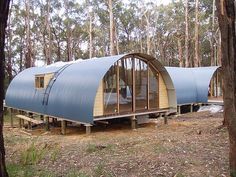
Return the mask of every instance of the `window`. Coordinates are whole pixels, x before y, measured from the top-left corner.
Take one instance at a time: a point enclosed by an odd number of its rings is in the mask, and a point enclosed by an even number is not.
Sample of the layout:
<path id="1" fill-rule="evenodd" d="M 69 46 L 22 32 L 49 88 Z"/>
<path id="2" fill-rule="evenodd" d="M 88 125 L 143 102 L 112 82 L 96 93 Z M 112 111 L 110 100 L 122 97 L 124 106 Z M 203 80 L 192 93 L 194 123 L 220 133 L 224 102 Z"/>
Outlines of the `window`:
<path id="1" fill-rule="evenodd" d="M 39 76 L 35 76 L 35 87 L 38 88 L 44 88 L 44 75 L 37 75 Z"/>
<path id="2" fill-rule="evenodd" d="M 159 83 L 158 71 L 145 61 L 139 58 L 132 57 L 128 57 L 121 59 L 108 70 L 103 79 L 103 94 L 104 114 L 109 115 L 119 113 L 127 113 L 144 111 L 153 110 L 157 110 L 159 107 Z"/>
<path id="3" fill-rule="evenodd" d="M 47 74 L 35 75 L 35 88 L 40 89 L 48 88 L 47 87 L 50 81 L 54 76 L 54 73 L 49 73 Z"/>

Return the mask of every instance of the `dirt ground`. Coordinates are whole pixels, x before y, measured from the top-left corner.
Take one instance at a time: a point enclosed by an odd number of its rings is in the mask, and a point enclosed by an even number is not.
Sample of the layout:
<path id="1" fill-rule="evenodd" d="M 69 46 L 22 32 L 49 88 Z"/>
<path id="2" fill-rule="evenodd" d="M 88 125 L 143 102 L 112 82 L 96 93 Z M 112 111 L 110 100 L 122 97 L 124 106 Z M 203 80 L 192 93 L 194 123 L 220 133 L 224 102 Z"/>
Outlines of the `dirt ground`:
<path id="1" fill-rule="evenodd" d="M 11 176 L 23 177 L 32 176 L 40 176 L 73 177 L 98 176 L 139 177 L 137 176 L 149 177 L 153 176 L 158 177 L 221 177 L 228 176 L 228 134 L 226 128 L 221 127 L 223 118 L 222 113 L 212 114 L 208 112 L 200 112 L 181 115 L 168 120 L 168 125 L 164 125 L 162 119 L 141 126 L 135 130 L 131 130 L 128 122 L 124 124 L 112 124 L 107 126 L 103 125 L 93 127 L 91 135 L 85 135 L 85 131 L 83 127 L 77 127 L 69 128 L 67 135 L 60 135 L 60 129 L 51 127 L 51 131 L 46 133 L 43 129 L 37 129 L 30 132 L 26 133 L 18 128 L 10 128 L 7 122 L 5 126 L 4 130 L 7 167 Z"/>

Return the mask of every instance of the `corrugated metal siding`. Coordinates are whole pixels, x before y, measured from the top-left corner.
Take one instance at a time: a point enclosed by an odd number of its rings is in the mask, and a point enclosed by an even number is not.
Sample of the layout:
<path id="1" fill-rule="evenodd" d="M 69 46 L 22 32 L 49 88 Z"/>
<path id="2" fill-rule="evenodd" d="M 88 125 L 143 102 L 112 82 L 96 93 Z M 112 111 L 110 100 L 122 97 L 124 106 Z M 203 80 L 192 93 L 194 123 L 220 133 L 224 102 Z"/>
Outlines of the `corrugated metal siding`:
<path id="1" fill-rule="evenodd" d="M 8 88 L 6 95 L 6 106 L 19 109 L 66 119 L 86 123 L 93 123 L 94 106 L 97 90 L 99 89 L 99 85 L 102 79 L 111 66 L 117 61 L 126 55 L 117 55 L 119 56 L 114 56 L 85 60 L 76 63 L 65 65 L 68 67 L 52 67 L 48 66 L 44 67 L 26 69 L 14 78 Z M 135 55 L 146 59 L 151 62 L 162 75 L 168 91 L 168 97 L 170 101 L 170 107 L 176 107 L 176 99 L 173 88 L 174 88 L 173 84 L 165 68 L 154 58 L 148 55 L 136 53 L 127 55 Z M 35 89 L 35 75 L 40 74 L 57 72 L 57 71 L 61 70 L 59 77 L 54 76 L 53 80 L 56 81 L 51 85 L 49 96 L 46 103 L 42 103 L 45 101 L 45 89 Z"/>
<path id="2" fill-rule="evenodd" d="M 177 104 L 199 103 L 207 103 L 208 99 L 208 91 L 210 82 L 212 77 L 215 72 L 219 67 L 217 66 L 212 66 L 214 67 L 209 67 L 189 68 L 170 67 L 166 67 L 167 70 L 174 84 L 175 90 L 176 90 Z"/>
<path id="3" fill-rule="evenodd" d="M 5 102 L 6 100 L 6 106 L 7 106 L 24 110 L 29 110 L 33 112 L 42 113 L 44 113 L 44 107 L 42 104 L 44 92 L 46 90 L 42 89 L 36 89 L 35 86 L 35 75 L 46 73 L 50 73 L 55 72 L 62 67 L 34 67 L 25 70 L 20 73 L 16 76 L 15 77 L 10 84 L 7 90 L 6 95 Z"/>

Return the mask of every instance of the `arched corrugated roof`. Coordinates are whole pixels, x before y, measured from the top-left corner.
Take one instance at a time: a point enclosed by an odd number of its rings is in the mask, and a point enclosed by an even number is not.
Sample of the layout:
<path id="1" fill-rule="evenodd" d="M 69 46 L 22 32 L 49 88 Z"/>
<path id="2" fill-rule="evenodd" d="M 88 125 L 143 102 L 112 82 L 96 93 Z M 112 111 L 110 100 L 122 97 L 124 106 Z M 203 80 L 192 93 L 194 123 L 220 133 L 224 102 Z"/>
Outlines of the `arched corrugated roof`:
<path id="1" fill-rule="evenodd" d="M 172 107 L 176 107 L 176 98 L 173 84 L 165 68 L 154 58 L 145 54 L 135 53 L 133 54 L 121 55 L 98 58 L 95 59 L 83 60 L 77 63 L 74 63 L 59 67 L 51 66 L 29 68 L 18 74 L 12 81 L 7 89 L 6 98 L 6 106 L 19 109 L 66 119 L 87 123 L 93 123 L 93 110 L 96 93 L 100 82 L 111 66 L 120 59 L 127 56 L 132 55 L 146 59 L 153 64 L 162 75 L 167 86 L 170 106 Z M 36 89 L 34 85 L 35 83 L 35 75 L 44 73 L 57 72 L 58 70 L 62 70 L 51 88 L 49 96 L 46 105 L 43 104 L 45 92 L 45 89 Z"/>
<path id="2" fill-rule="evenodd" d="M 165 67 L 167 70 L 174 84 L 175 90 L 176 90 L 177 104 L 201 103 L 207 103 L 208 101 L 208 91 L 210 82 L 214 74 L 219 67 L 217 66 L 214 66 L 210 67 L 206 67 L 190 68 L 170 67 Z"/>

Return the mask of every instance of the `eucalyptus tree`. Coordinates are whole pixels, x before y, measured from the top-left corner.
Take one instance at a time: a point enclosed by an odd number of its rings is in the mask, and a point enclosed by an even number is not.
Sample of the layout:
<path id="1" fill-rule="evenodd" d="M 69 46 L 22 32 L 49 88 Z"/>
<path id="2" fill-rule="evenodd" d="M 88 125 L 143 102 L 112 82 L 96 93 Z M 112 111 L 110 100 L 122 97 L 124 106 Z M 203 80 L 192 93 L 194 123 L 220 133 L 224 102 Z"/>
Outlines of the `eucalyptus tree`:
<path id="1" fill-rule="evenodd" d="M 25 58 L 25 67 L 28 68 L 33 66 L 34 64 L 32 60 L 32 47 L 31 34 L 30 15 L 30 0 L 24 0 L 25 6 L 25 18 L 26 34 L 26 47 L 25 51 L 26 49 Z"/>
<path id="2" fill-rule="evenodd" d="M 4 140 L 3 135 L 3 108 L 4 90 L 4 80 L 5 70 L 4 72 L 5 58 L 4 48 L 5 46 L 5 36 L 7 24 L 8 15 L 9 11 L 10 0 L 3 0 L 1 1 L 0 2 L 0 59 L 0 101 L 1 99 L 0 108 L 0 176 L 4 177 L 8 177 L 8 174 L 6 169 L 5 156 Z"/>
<path id="3" fill-rule="evenodd" d="M 51 6 L 53 6 L 50 20 L 52 37 L 52 41 L 53 51 L 52 50 L 54 57 L 53 62 L 62 61 L 63 59 L 63 37 L 65 29 L 64 22 L 63 24 L 63 19 L 61 18 L 62 8 L 63 10 L 62 3 L 63 2 L 56 0 L 51 0 Z"/>
<path id="4" fill-rule="evenodd" d="M 189 65 L 189 22 L 188 18 L 190 17 L 188 17 L 189 11 L 188 13 L 189 9 L 189 5 L 188 2 L 189 4 L 188 0 L 185 0 L 185 66 L 188 67 L 189 67 L 190 63 Z"/>
<path id="5" fill-rule="evenodd" d="M 217 12 L 220 30 L 222 37 L 221 50 L 222 48 L 222 64 L 224 84 L 223 86 L 224 88 L 224 116 L 228 130 L 229 138 L 229 156 L 230 176 L 235 177 L 236 175 L 236 56 L 236 32 L 235 25 L 236 15 L 235 0 L 222 0 L 224 1 L 216 0 L 217 8 Z"/>
<path id="6" fill-rule="evenodd" d="M 125 53 L 133 51 L 138 51 L 136 47 L 135 48 L 135 43 L 137 39 L 134 38 L 138 36 L 137 32 L 136 34 L 137 29 L 139 20 L 138 14 L 137 16 L 138 10 L 136 4 L 128 5 L 122 4 L 122 7 L 120 13 L 118 14 L 117 21 L 117 28 L 119 31 L 118 37 L 120 46 L 120 51 L 121 53 Z"/>
<path id="7" fill-rule="evenodd" d="M 201 61 L 199 55 L 199 0 L 195 0 L 195 30 L 194 34 L 195 32 L 194 41 L 195 42 L 194 49 L 195 56 L 194 59 L 194 67 L 197 67 L 201 65 Z"/>

